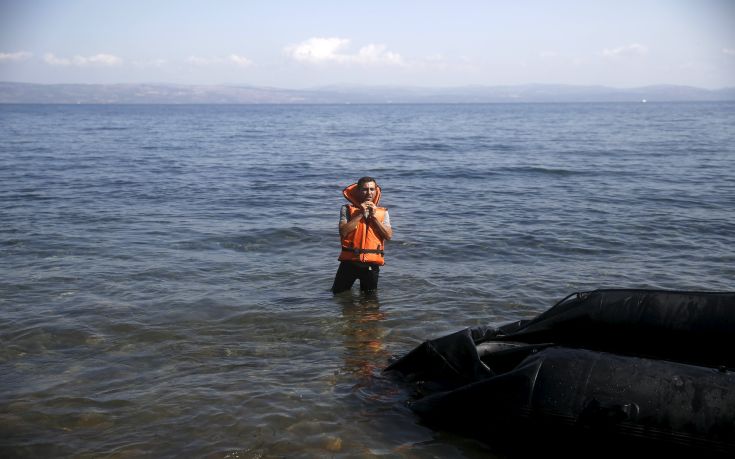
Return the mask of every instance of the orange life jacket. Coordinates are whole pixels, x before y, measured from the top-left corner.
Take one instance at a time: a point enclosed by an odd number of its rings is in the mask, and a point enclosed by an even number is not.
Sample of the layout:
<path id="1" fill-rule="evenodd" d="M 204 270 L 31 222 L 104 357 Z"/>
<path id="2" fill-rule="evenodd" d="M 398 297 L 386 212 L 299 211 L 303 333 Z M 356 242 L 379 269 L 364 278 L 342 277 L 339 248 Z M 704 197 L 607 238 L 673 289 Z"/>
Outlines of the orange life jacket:
<path id="1" fill-rule="evenodd" d="M 341 261 L 350 261 L 361 262 L 380 265 L 384 265 L 384 252 L 385 244 L 384 239 L 380 232 L 375 228 L 375 223 L 371 221 L 366 221 L 364 218 L 359 221 L 356 229 L 352 232 L 342 238 L 342 250 L 338 259 Z M 357 184 L 352 184 L 343 190 L 343 194 L 351 203 L 348 207 L 348 221 L 358 213 L 362 213 L 362 208 L 359 206 L 360 202 L 357 196 Z M 386 208 L 380 207 L 376 207 L 374 213 L 374 218 L 382 222 L 385 216 Z M 373 202 L 378 205 L 380 198 L 380 188 L 376 186 L 376 194 Z"/>

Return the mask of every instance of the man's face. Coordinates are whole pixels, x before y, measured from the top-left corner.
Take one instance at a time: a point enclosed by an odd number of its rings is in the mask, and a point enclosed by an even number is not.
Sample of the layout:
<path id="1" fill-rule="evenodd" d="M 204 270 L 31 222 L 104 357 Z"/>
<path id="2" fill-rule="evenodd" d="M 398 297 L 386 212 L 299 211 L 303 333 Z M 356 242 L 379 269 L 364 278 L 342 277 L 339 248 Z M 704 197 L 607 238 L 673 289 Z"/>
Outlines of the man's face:
<path id="1" fill-rule="evenodd" d="M 361 202 L 371 201 L 375 198 L 376 192 L 376 186 L 375 182 L 366 182 L 358 189 Z"/>

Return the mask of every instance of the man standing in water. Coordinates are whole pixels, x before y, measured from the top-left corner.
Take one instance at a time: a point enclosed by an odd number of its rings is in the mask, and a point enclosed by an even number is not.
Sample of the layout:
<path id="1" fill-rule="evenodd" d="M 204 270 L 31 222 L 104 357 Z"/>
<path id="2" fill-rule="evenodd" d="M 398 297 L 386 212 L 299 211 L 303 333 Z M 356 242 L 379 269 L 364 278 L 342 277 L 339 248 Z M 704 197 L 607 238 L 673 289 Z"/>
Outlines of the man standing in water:
<path id="1" fill-rule="evenodd" d="M 373 177 L 361 177 L 356 184 L 350 185 L 343 190 L 343 194 L 350 203 L 342 206 L 339 224 L 339 231 L 342 242 L 342 250 L 339 257 L 340 263 L 332 288 L 333 293 L 338 293 L 350 289 L 355 281 L 359 277 L 361 291 L 372 291 L 377 289 L 379 274 L 379 267 L 384 264 L 384 253 L 385 241 L 391 239 L 392 231 L 387 208 L 378 207 L 382 191 Z"/>

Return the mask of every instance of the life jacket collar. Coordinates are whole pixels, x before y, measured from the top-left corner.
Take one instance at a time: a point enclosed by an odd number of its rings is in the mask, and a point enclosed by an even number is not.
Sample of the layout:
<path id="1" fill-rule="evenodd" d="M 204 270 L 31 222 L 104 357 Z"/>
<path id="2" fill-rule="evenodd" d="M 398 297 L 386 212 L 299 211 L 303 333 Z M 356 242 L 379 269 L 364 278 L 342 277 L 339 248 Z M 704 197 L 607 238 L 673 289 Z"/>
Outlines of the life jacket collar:
<path id="1" fill-rule="evenodd" d="M 353 183 L 345 188 L 343 192 L 344 197 L 354 206 L 359 207 L 362 202 L 360 199 L 360 193 L 357 187 L 357 183 Z M 381 195 L 381 191 L 380 187 L 376 184 L 376 193 L 373 202 L 378 207 Z"/>

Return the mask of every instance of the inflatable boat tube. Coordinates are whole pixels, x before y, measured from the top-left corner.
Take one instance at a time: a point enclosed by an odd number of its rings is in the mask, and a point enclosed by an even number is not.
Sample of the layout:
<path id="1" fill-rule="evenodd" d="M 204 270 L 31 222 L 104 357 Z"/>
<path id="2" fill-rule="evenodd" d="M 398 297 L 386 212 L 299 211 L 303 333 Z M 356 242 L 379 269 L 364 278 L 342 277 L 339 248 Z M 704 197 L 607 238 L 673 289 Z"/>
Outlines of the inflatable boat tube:
<path id="1" fill-rule="evenodd" d="M 601 451 L 638 456 L 649 450 L 678 457 L 684 455 L 735 457 L 735 374 L 732 370 L 735 350 L 735 293 L 703 293 L 639 290 L 600 290 L 571 295 L 533 320 L 515 322 L 499 327 L 477 327 L 425 342 L 386 369 L 411 384 L 416 391 L 408 406 L 428 424 L 470 435 L 492 444 L 514 438 L 518 444 L 551 445 L 599 456 Z"/>

